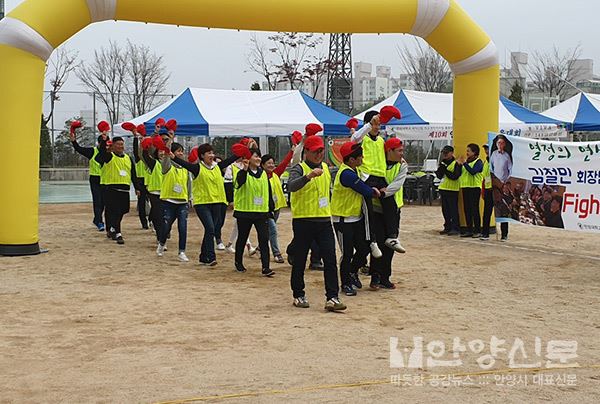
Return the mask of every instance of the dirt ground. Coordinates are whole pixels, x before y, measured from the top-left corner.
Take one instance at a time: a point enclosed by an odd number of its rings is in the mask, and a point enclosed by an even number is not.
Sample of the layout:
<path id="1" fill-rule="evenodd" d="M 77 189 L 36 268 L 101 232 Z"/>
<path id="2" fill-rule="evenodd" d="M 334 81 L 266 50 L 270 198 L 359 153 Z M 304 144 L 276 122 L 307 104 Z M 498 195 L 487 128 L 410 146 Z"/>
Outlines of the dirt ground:
<path id="1" fill-rule="evenodd" d="M 199 267 L 197 259 L 202 232 L 198 218 L 190 213 L 187 252 L 192 262 L 184 264 L 176 260 L 176 231 L 164 258 L 155 257 L 155 241 L 149 232 L 141 230 L 134 211 L 124 221 L 125 246 L 119 246 L 91 227 L 91 205 L 42 205 L 40 212 L 40 241 L 50 252 L 34 257 L 0 259 L 0 402 L 153 402 L 199 400 L 238 402 L 547 402 L 600 403 L 600 267 L 599 236 L 512 225 L 509 242 L 467 240 L 437 235 L 442 221 L 439 207 L 406 207 L 403 211 L 401 240 L 409 252 L 395 257 L 393 279 L 398 284 L 397 290 L 360 291 L 357 297 L 341 297 L 348 306 L 346 313 L 325 313 L 322 273 L 307 271 L 307 294 L 312 308 L 304 310 L 292 307 L 288 265 L 272 264 L 277 274 L 272 280 L 259 276 L 259 259 L 246 257 L 247 274 L 235 273 L 230 254 L 218 253 L 219 265 L 213 268 Z M 413 337 L 423 337 L 425 346 L 436 339 L 444 342 L 449 352 L 456 336 L 464 343 L 478 339 L 486 341 L 484 353 L 463 352 L 461 366 L 390 369 L 390 337 L 398 337 L 400 349 L 413 347 Z M 519 386 L 500 385 L 510 366 L 508 354 L 517 337 L 524 341 L 528 359 L 519 356 L 517 362 L 546 362 L 547 343 L 552 340 L 577 340 L 577 358 L 568 360 L 568 365 L 577 362 L 581 368 L 522 372 Z M 476 359 L 488 352 L 492 336 L 507 340 L 490 373 L 483 376 Z M 461 374 L 466 385 L 441 387 L 431 384 L 433 374 Z M 280 243 L 284 247 L 291 238 L 290 214 L 286 210 L 280 218 Z M 394 375 L 425 377 L 423 386 L 389 383 Z M 534 338 L 541 340 L 541 357 L 534 356 Z M 228 237 L 232 218 L 228 217 L 223 236 Z M 451 352 L 442 359 L 453 359 Z"/>

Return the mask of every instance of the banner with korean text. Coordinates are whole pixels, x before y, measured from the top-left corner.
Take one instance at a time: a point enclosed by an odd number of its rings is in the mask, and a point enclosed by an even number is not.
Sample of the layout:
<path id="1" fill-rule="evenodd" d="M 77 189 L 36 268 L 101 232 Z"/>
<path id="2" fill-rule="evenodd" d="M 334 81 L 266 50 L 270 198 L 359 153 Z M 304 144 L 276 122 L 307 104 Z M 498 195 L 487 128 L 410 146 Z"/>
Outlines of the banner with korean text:
<path id="1" fill-rule="evenodd" d="M 600 142 L 567 142 L 547 141 L 490 133 L 488 136 L 490 169 L 492 178 L 494 206 L 497 222 L 519 222 L 525 224 L 600 233 Z"/>

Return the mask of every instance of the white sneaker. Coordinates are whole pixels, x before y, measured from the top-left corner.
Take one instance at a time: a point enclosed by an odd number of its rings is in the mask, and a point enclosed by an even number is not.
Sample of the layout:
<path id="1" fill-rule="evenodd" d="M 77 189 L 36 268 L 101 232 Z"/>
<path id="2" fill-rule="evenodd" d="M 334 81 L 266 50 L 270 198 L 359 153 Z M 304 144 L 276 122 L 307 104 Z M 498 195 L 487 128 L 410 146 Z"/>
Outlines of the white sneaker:
<path id="1" fill-rule="evenodd" d="M 157 247 L 156 252 L 158 257 L 162 257 L 164 255 L 165 247 L 159 243 Z"/>
<path id="2" fill-rule="evenodd" d="M 382 256 L 383 255 L 376 242 L 372 242 L 370 243 L 371 255 L 375 258 L 381 258 Z"/>
<path id="3" fill-rule="evenodd" d="M 391 238 L 387 238 L 385 242 L 385 245 L 391 249 L 397 252 L 401 253 L 405 253 L 407 251 L 401 245 L 398 239 Z"/>
<path id="4" fill-rule="evenodd" d="M 248 255 L 251 256 L 255 255 L 257 253 L 258 249 L 258 247 L 253 247 L 249 244 L 247 244 L 248 250 Z"/>
<path id="5" fill-rule="evenodd" d="M 222 251 L 226 249 L 225 245 L 221 242 L 222 243 L 218 243 L 216 247 L 216 250 Z"/>
<path id="6" fill-rule="evenodd" d="M 189 262 L 189 258 L 186 255 L 184 251 L 180 251 L 182 252 L 179 252 L 178 257 L 179 261 L 184 262 Z"/>
<path id="7" fill-rule="evenodd" d="M 226 252 L 234 254 L 235 253 L 235 249 L 231 243 L 227 243 L 229 244 L 225 247 L 225 250 Z"/>

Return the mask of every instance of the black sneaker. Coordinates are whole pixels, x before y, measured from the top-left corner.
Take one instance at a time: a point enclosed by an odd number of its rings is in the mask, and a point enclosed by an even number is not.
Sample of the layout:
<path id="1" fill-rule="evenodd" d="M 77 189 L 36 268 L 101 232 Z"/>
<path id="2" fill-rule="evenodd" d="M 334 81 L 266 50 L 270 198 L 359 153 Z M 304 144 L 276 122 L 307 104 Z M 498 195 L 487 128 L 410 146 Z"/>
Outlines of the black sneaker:
<path id="1" fill-rule="evenodd" d="M 460 232 L 455 230 L 452 230 L 447 233 L 448 236 L 453 236 L 460 235 Z"/>
<path id="2" fill-rule="evenodd" d="M 324 264 L 321 262 L 311 262 L 309 266 L 310 271 L 311 270 L 318 271 L 323 271 L 324 269 Z"/>
<path id="3" fill-rule="evenodd" d="M 446 229 L 445 229 L 441 231 L 439 231 L 440 236 L 441 235 L 445 235 L 449 233 L 450 231 Z"/>
<path id="4" fill-rule="evenodd" d="M 465 233 L 464 233 L 459 236 L 462 238 L 471 238 L 473 237 L 473 233 L 469 232 Z"/>
<path id="5" fill-rule="evenodd" d="M 373 290 L 378 290 L 380 287 L 380 278 L 378 274 L 373 274 L 371 277 L 370 285 L 370 289 Z"/>
<path id="6" fill-rule="evenodd" d="M 342 285 L 341 289 L 346 296 L 355 296 L 357 295 L 357 291 L 350 285 Z"/>
<path id="7" fill-rule="evenodd" d="M 242 264 L 235 262 L 235 268 L 237 272 L 243 273 L 247 271 L 243 264 Z"/>
<path id="8" fill-rule="evenodd" d="M 266 269 L 262 269 L 262 275 L 267 277 L 271 277 L 276 274 L 275 273 L 274 271 L 268 268 L 264 268 Z"/>
<path id="9" fill-rule="evenodd" d="M 121 245 L 125 244 L 124 240 L 122 236 L 119 236 L 115 238 L 117 243 L 117 244 Z"/>
<path id="10" fill-rule="evenodd" d="M 362 289 L 362 283 L 360 280 L 358 273 L 354 273 L 356 274 L 351 274 L 352 284 L 354 286 L 358 289 Z"/>
<path id="11" fill-rule="evenodd" d="M 396 287 L 394 283 L 393 283 L 388 280 L 381 280 L 379 284 L 379 287 L 382 289 L 396 289 Z"/>

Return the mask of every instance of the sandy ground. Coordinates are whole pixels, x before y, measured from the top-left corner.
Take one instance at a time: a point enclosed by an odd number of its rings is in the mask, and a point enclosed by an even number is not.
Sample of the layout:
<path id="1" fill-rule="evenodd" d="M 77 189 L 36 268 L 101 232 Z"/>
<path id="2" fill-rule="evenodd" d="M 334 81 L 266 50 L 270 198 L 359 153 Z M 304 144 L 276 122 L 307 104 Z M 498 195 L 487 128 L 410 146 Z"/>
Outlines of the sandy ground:
<path id="1" fill-rule="evenodd" d="M 40 241 L 51 252 L 35 257 L 0 259 L 0 402 L 156 402 L 258 391 L 257 396 L 230 398 L 230 402 L 505 402 L 600 402 L 600 367 L 600 343 L 600 255 L 597 236 L 512 225 L 509 243 L 469 241 L 437 235 L 442 218 L 438 207 L 406 207 L 403 212 L 402 241 L 409 253 L 395 256 L 393 278 L 400 286 L 395 291 L 360 291 L 357 297 L 342 297 L 349 307 L 345 314 L 325 313 L 321 272 L 307 272 L 307 294 L 312 308 L 305 310 L 292 308 L 288 265 L 272 265 L 278 274 L 272 280 L 259 276 L 259 260 L 246 258 L 247 274 L 234 273 L 231 254 L 219 254 L 219 266 L 210 269 L 196 264 L 202 231 L 198 219 L 190 214 L 188 250 L 192 263 L 177 263 L 175 239 L 163 259 L 156 258 L 151 233 L 141 230 L 135 212 L 127 216 L 124 225 L 125 246 L 118 246 L 91 227 L 91 205 L 42 205 L 40 215 Z M 535 362 L 534 337 L 541 337 L 543 357 L 548 340 L 577 340 L 579 357 L 571 361 L 587 368 L 543 372 L 543 374 L 576 376 L 575 386 L 560 386 L 558 381 L 535 384 L 533 372 L 523 373 L 529 385 L 499 386 L 494 381 L 509 366 L 507 353 L 517 337 L 525 342 L 530 362 Z M 450 347 L 455 336 L 464 343 L 476 339 L 487 340 L 485 352 L 479 355 L 462 353 L 463 366 L 449 368 L 389 369 L 389 337 L 398 337 L 400 348 L 412 346 L 413 336 L 423 336 L 425 344 L 438 339 Z M 473 376 L 474 385 L 461 387 L 397 386 L 388 382 L 393 374 L 422 375 L 481 372 L 476 359 L 487 352 L 492 335 L 506 340 L 505 351 L 499 354 L 491 376 Z M 289 211 L 280 218 L 280 240 L 284 247 L 291 238 Z M 367 381 L 382 381 L 371 386 L 336 386 Z M 231 222 L 228 218 L 224 234 L 228 236 Z M 269 390 L 284 390 L 283 394 L 269 394 Z"/>

